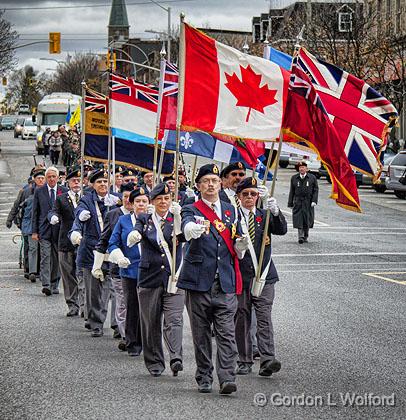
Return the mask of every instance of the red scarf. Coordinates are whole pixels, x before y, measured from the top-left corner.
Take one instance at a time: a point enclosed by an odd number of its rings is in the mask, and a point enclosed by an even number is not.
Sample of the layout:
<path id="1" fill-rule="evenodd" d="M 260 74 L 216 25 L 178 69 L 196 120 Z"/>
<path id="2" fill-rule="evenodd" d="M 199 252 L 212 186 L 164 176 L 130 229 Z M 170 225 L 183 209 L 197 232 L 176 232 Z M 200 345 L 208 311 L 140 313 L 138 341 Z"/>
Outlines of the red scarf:
<path id="1" fill-rule="evenodd" d="M 234 260 L 234 265 L 236 284 L 236 294 L 242 294 L 242 278 L 239 265 L 239 261 L 236 253 L 234 249 L 234 246 L 230 231 L 222 221 L 218 218 L 216 213 L 200 199 L 193 204 L 210 222 L 220 235 L 224 241 L 230 253 Z"/>

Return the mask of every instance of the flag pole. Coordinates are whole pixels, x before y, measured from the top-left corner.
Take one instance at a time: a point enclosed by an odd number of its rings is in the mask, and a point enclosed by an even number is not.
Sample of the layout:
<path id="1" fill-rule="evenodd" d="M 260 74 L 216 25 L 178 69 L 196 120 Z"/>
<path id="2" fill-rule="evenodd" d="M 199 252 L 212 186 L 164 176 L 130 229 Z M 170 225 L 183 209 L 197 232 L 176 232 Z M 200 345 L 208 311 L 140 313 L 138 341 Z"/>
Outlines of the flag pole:
<path id="1" fill-rule="evenodd" d="M 109 113 L 108 111 L 109 119 L 109 123 L 108 144 L 108 162 L 107 166 L 108 180 L 108 193 L 110 192 L 111 180 L 111 168 L 112 146 L 112 133 L 111 116 L 112 112 L 111 108 L 111 94 L 110 85 L 113 62 L 113 59 L 111 59 L 109 65 L 108 77 L 109 75 L 108 83 L 109 87 L 108 85 L 109 92 L 108 99 Z M 110 54 L 110 57 L 112 57 L 112 54 Z"/>
<path id="2" fill-rule="evenodd" d="M 84 162 L 85 142 L 86 120 L 85 108 L 86 96 L 86 82 L 82 80 L 81 85 L 81 93 L 82 97 L 81 108 L 82 121 L 81 132 L 81 165 L 80 169 L 81 189 L 81 196 L 83 195 L 83 191 L 84 169 Z"/>
<path id="3" fill-rule="evenodd" d="M 274 148 L 275 142 L 272 142 L 271 148 L 269 154 L 267 161 L 266 168 L 265 167 L 264 177 L 262 181 L 262 185 L 266 185 L 266 183 L 268 175 L 272 161 L 272 159 Z M 272 178 L 275 179 L 275 178 L 276 177 Z"/>
<path id="4" fill-rule="evenodd" d="M 166 53 L 164 43 L 160 52 L 161 59 L 160 62 L 160 71 L 159 90 L 159 94 L 157 114 L 155 139 L 154 148 L 153 174 L 153 183 L 154 185 L 158 183 L 157 171 L 158 159 L 158 141 L 160 124 L 160 120 L 162 107 L 163 91 L 165 70 L 165 66 L 166 62 L 165 57 Z"/>
<path id="5" fill-rule="evenodd" d="M 197 165 L 198 157 L 199 156 L 195 155 L 193 166 L 191 180 L 191 188 L 193 188 L 194 187 L 196 171 Z"/>
<path id="6" fill-rule="evenodd" d="M 174 171 L 175 179 L 175 200 L 177 200 L 179 191 L 179 178 L 178 169 L 179 165 L 180 131 L 180 127 L 182 118 L 184 87 L 185 58 L 184 56 L 185 52 L 184 37 L 184 23 L 185 13 L 180 13 L 180 26 L 179 59 L 179 77 L 178 100 L 177 114 L 176 133 L 176 140 L 175 163 Z M 175 233 L 175 223 L 174 226 L 172 241 L 172 270 L 168 285 L 167 292 L 173 294 L 177 292 L 176 264 L 177 244 L 177 237 Z"/>
<path id="7" fill-rule="evenodd" d="M 251 290 L 251 294 L 256 297 L 258 297 L 261 295 L 263 288 L 265 284 L 265 279 L 261 279 L 263 261 L 264 257 L 266 243 L 266 239 L 268 235 L 268 232 L 271 214 L 269 209 L 266 209 L 266 215 L 265 224 L 261 246 L 260 253 L 257 270 L 254 282 L 253 282 Z M 282 148 L 283 138 L 283 134 L 281 129 L 279 139 L 278 150 L 276 160 L 276 165 L 272 182 L 270 194 L 271 198 L 273 196 L 275 189 L 280 156 Z M 267 174 L 272 160 L 272 153 L 270 153 L 267 162 L 265 173 Z M 266 179 L 264 175 L 263 185 L 265 185 Z"/>

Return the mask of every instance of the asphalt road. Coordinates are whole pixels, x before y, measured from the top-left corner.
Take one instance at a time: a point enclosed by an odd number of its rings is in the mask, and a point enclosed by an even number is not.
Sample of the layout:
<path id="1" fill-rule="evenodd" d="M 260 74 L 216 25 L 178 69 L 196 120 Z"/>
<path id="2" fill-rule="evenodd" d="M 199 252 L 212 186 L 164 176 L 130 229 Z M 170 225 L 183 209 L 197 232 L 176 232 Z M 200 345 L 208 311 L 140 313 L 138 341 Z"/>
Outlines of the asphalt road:
<path id="1" fill-rule="evenodd" d="M 6 230 L 5 219 L 18 190 L 27 176 L 32 165 L 33 142 L 12 138 L 11 134 L 2 132 L 0 136 L 2 155 L 10 167 L 10 177 L 0 180 L 0 419 L 169 419 L 209 419 L 216 418 L 239 419 L 406 419 L 405 379 L 406 223 L 406 202 L 389 193 L 378 194 L 370 189 L 359 189 L 364 213 L 357 214 L 341 209 L 329 198 L 330 186 L 324 179 L 320 181 L 319 204 L 316 208 L 316 226 L 310 233 L 310 243 L 301 245 L 297 244 L 297 234 L 291 226 L 287 235 L 273 241 L 273 255 L 281 280 L 276 287 L 276 299 L 273 310 L 277 355 L 282 363 L 282 370 L 270 378 L 257 377 L 258 361 L 251 375 L 237 378 L 238 392 L 229 398 L 218 395 L 216 382 L 213 394 L 203 395 L 197 392 L 194 377 L 194 359 L 188 318 L 185 311 L 184 360 L 185 371 L 174 379 L 167 370 L 161 378 L 153 378 L 147 374 L 142 358 L 131 358 L 119 351 L 108 324 L 103 338 L 92 339 L 84 328 L 82 320 L 66 318 L 66 309 L 62 295 L 45 298 L 38 283 L 32 284 L 25 280 L 18 266 L 19 246 L 11 242 L 16 229 Z M 289 180 L 294 171 L 287 169 L 279 173 L 276 195 L 282 209 L 286 210 Z M 383 407 L 382 396 L 391 396 Z"/>

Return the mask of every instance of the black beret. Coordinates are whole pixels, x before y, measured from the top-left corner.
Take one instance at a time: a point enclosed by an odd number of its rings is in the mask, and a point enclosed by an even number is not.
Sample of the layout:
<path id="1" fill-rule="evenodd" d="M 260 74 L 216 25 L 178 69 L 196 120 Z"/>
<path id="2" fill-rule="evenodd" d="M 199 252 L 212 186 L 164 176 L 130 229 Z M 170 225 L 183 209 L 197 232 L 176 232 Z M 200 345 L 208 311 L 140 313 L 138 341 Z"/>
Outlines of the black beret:
<path id="1" fill-rule="evenodd" d="M 81 177 L 81 172 L 80 168 L 73 168 L 68 174 L 66 178 L 66 180 L 68 180 L 75 177 Z"/>
<path id="2" fill-rule="evenodd" d="M 38 169 L 34 171 L 32 175 L 32 178 L 34 178 L 38 176 L 45 176 L 45 170 L 43 169 Z"/>
<path id="3" fill-rule="evenodd" d="M 149 195 L 147 191 L 142 187 L 141 187 L 132 191 L 129 198 L 129 202 L 132 203 L 134 202 L 135 198 L 138 198 L 136 197 L 144 195 L 148 197 L 149 197 Z"/>
<path id="4" fill-rule="evenodd" d="M 89 180 L 92 184 L 93 183 L 97 180 L 103 178 L 108 179 L 108 175 L 107 171 L 103 169 L 100 169 L 95 171 L 89 176 Z"/>
<path id="5" fill-rule="evenodd" d="M 120 192 L 123 193 L 125 191 L 133 191 L 135 187 L 135 183 L 131 182 L 130 182 L 126 184 L 122 184 L 120 187 Z"/>
<path id="6" fill-rule="evenodd" d="M 141 172 L 142 177 L 144 177 L 146 174 L 153 173 L 153 171 L 143 171 L 145 172 Z"/>
<path id="7" fill-rule="evenodd" d="M 121 172 L 121 173 L 123 177 L 133 176 L 137 176 L 137 172 L 135 170 L 129 169 L 127 169 Z"/>
<path id="8" fill-rule="evenodd" d="M 303 166 L 307 167 L 307 162 L 306 161 L 302 161 L 298 163 L 297 166 L 298 167 Z"/>
<path id="9" fill-rule="evenodd" d="M 225 167 L 221 172 L 221 177 L 225 177 L 226 176 L 231 172 L 235 170 L 246 170 L 244 163 L 240 162 L 234 162 Z"/>
<path id="10" fill-rule="evenodd" d="M 166 176 L 163 178 L 163 182 L 166 182 L 171 180 L 175 181 L 175 178 L 174 174 L 169 174 L 171 175 Z"/>
<path id="11" fill-rule="evenodd" d="M 236 189 L 236 193 L 238 194 L 245 189 L 252 188 L 257 188 L 258 186 L 257 180 L 256 179 L 251 177 L 247 177 L 239 183 Z"/>
<path id="12" fill-rule="evenodd" d="M 62 169 L 63 170 L 59 170 L 59 176 L 61 176 L 66 175 L 66 171 Z"/>
<path id="13" fill-rule="evenodd" d="M 124 171 L 124 167 L 120 166 L 116 166 L 115 169 L 115 174 L 120 173 L 122 173 Z"/>
<path id="14" fill-rule="evenodd" d="M 152 201 L 154 199 L 158 196 L 161 195 L 165 195 L 170 194 L 170 190 L 167 184 L 165 183 L 160 183 L 154 187 L 150 193 L 150 197 Z"/>
<path id="15" fill-rule="evenodd" d="M 199 181 L 203 176 L 211 174 L 219 176 L 219 168 L 214 164 L 207 164 L 200 167 L 198 174 L 196 177 L 195 182 L 198 183 Z"/>

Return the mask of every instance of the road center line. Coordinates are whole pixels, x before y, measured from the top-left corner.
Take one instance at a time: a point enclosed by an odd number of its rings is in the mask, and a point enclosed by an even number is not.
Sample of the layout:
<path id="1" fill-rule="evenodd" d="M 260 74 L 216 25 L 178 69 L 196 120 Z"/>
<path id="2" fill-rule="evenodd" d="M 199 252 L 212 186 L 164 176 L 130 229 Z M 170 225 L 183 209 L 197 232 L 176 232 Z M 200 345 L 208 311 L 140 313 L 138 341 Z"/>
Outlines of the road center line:
<path id="1" fill-rule="evenodd" d="M 310 256 L 315 256 L 319 257 L 326 256 L 372 256 L 395 255 L 406 255 L 406 252 L 363 252 L 359 253 L 355 252 L 349 252 L 345 253 L 319 253 L 297 254 L 299 253 L 293 254 L 273 254 L 272 257 L 302 257 L 306 258 Z"/>

